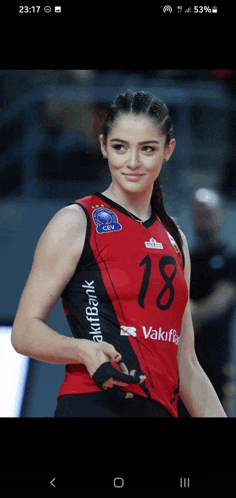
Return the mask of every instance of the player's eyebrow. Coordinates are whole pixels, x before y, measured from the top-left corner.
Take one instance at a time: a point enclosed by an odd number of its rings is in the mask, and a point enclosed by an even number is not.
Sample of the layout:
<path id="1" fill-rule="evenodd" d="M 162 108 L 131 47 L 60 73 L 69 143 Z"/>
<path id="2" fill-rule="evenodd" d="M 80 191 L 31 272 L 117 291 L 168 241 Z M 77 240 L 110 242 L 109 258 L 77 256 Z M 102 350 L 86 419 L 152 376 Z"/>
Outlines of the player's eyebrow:
<path id="1" fill-rule="evenodd" d="M 139 145 L 147 144 L 151 143 L 155 143 L 159 144 L 160 143 L 156 140 L 149 140 L 145 141 L 139 142 Z M 127 141 L 119 138 L 115 138 L 110 140 L 112 141 L 110 142 L 117 141 L 127 144 L 130 142 Z"/>

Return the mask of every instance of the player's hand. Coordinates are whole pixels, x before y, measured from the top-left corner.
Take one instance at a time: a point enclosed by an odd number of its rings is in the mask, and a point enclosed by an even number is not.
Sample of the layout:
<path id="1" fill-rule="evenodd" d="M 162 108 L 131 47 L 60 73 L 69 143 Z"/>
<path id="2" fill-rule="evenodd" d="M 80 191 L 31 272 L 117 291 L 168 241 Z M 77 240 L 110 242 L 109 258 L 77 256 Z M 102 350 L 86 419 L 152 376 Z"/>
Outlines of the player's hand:
<path id="1" fill-rule="evenodd" d="M 81 339 L 80 342 L 80 350 L 79 355 L 82 362 L 86 367 L 90 375 L 98 386 L 102 389 L 111 388 L 115 386 L 122 387 L 126 387 L 130 383 L 142 383 L 147 378 L 143 375 L 136 377 L 133 370 L 129 373 L 126 365 L 122 363 L 119 370 L 111 365 L 112 362 L 120 363 L 122 357 L 116 350 L 113 345 L 103 341 L 99 343 Z"/>
<path id="2" fill-rule="evenodd" d="M 136 370 L 132 370 L 129 372 L 126 366 L 122 361 L 120 364 L 121 371 L 127 374 L 135 376 L 136 374 Z M 130 399 L 134 397 L 133 393 L 127 392 L 125 397 L 126 399 Z M 143 375 L 142 377 L 144 377 Z M 145 378 L 144 379 L 145 381 Z"/>

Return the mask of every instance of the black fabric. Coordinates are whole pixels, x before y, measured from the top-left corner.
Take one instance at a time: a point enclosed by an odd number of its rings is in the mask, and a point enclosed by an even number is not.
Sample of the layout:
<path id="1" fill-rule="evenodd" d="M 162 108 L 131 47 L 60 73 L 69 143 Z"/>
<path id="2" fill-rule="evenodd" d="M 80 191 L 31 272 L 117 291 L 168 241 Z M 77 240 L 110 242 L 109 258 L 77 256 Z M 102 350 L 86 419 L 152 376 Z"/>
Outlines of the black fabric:
<path id="1" fill-rule="evenodd" d="M 125 383 L 139 383 L 140 381 L 140 377 L 138 376 L 134 376 L 127 374 L 121 372 L 112 366 L 109 362 L 105 362 L 96 370 L 92 377 L 92 378 L 98 387 L 102 388 L 103 383 L 109 379 L 110 378 L 112 378 Z"/>
<path id="2" fill-rule="evenodd" d="M 58 398 L 57 407 L 54 414 L 54 418 L 65 417 L 105 417 L 138 418 L 142 417 L 169 418 L 173 418 L 171 414 L 160 404 L 157 401 L 134 394 L 134 397 L 130 399 L 125 398 L 127 392 L 118 389 L 114 390 L 108 388 L 107 390 L 100 392 L 84 394 L 70 394 L 61 396 Z"/>

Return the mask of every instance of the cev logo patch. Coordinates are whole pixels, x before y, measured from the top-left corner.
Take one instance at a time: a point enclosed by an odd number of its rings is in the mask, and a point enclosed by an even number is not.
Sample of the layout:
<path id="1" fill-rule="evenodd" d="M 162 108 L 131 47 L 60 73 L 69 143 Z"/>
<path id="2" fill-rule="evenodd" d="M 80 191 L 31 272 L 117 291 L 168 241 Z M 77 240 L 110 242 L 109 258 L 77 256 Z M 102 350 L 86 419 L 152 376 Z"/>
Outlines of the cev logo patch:
<path id="1" fill-rule="evenodd" d="M 97 227 L 96 226 L 96 231 L 101 234 L 102 233 L 107 233 L 121 230 L 122 228 L 121 224 L 118 221 L 117 215 L 112 211 L 109 209 L 102 207 L 101 208 L 95 209 L 92 214 L 93 220 Z"/>

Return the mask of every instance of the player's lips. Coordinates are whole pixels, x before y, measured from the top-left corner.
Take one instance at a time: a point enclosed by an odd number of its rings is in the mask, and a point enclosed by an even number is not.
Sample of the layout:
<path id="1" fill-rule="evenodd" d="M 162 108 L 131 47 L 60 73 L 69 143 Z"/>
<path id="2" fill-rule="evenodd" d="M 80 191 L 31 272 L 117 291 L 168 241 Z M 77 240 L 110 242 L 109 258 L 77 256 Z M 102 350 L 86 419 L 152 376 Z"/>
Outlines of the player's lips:
<path id="1" fill-rule="evenodd" d="M 124 174 L 123 172 L 124 176 L 126 176 L 127 179 L 133 181 L 139 181 L 142 176 L 145 176 L 142 174 Z"/>

